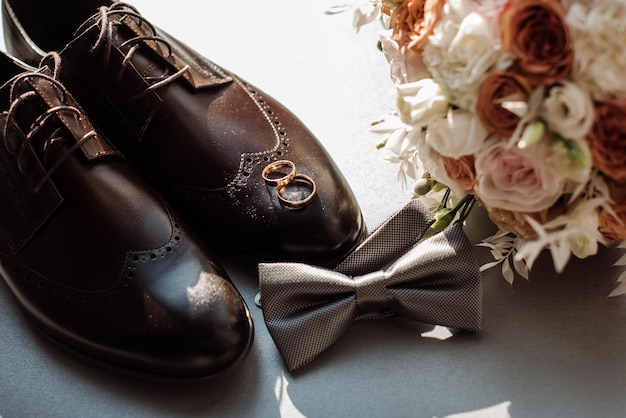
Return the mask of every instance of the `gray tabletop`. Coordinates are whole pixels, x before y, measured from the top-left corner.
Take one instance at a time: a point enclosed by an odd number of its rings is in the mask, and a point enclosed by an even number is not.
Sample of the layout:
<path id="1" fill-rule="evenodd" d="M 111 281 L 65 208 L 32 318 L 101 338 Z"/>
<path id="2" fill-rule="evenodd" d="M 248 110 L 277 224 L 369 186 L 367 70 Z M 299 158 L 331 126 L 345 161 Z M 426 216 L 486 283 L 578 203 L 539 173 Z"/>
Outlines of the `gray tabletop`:
<path id="1" fill-rule="evenodd" d="M 441 417 L 509 402 L 511 417 L 626 417 L 626 296 L 607 298 L 622 270 L 611 266 L 623 253 L 616 249 L 602 249 L 599 255 L 584 261 L 573 260 L 562 275 L 555 275 L 547 253 L 539 259 L 529 281 L 518 279 L 511 286 L 493 269 L 484 274 L 483 330 L 475 334 L 460 334 L 444 341 L 420 336 L 433 328 L 398 318 L 360 322 L 316 361 L 296 374 L 287 372 L 253 301 L 257 288 L 256 265 L 242 264 L 223 254 L 223 262 L 252 311 L 256 326 L 255 342 L 249 356 L 235 370 L 211 380 L 194 383 L 156 382 L 119 373 L 79 357 L 57 345 L 35 329 L 18 308 L 8 288 L 0 283 L 0 417 L 167 417 L 200 416 L 223 417 Z M 381 138 L 368 130 L 370 122 L 386 114 L 394 106 L 387 64 L 376 48 L 378 25 L 370 25 L 356 35 L 351 26 L 351 14 L 328 16 L 322 12 L 340 0 L 247 0 L 216 2 L 137 0 L 132 2 L 146 17 L 212 59 L 266 91 L 292 109 L 320 138 L 352 186 L 370 226 L 400 208 L 411 196 L 396 180 L 396 167 L 384 160 L 385 155 L 374 147 Z M 482 212 L 475 210 L 465 231 L 477 243 L 495 231 Z M 490 254 L 477 249 L 480 261 L 488 261 Z"/>

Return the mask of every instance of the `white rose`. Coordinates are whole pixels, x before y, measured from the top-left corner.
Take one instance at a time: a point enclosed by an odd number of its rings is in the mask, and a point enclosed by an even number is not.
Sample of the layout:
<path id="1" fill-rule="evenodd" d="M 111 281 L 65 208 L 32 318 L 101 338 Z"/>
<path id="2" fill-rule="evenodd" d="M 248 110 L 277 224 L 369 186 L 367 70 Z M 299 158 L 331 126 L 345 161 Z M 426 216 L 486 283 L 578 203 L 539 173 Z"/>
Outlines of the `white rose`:
<path id="1" fill-rule="evenodd" d="M 575 83 L 584 87 L 595 99 L 604 100 L 610 97 L 626 95 L 626 77 L 624 77 L 624 68 L 626 68 L 626 52 L 623 35 L 626 31 L 626 3 L 622 0 L 604 0 L 590 3 L 582 3 L 572 4 L 566 17 L 574 45 L 574 59 L 572 71 L 572 78 Z"/>
<path id="2" fill-rule="evenodd" d="M 469 11 L 462 7 L 455 8 L 456 2 L 447 2 L 444 7 L 442 19 L 435 27 L 428 44 L 424 48 L 423 59 L 426 66 L 437 81 L 442 83 L 448 91 L 454 104 L 466 109 L 473 109 L 477 99 L 479 87 L 491 68 L 502 68 L 508 65 L 501 49 L 499 38 L 493 29 L 493 25 L 478 13 L 462 14 Z"/>
<path id="3" fill-rule="evenodd" d="M 563 6 L 566 11 L 570 9 L 573 5 L 579 4 L 590 5 L 594 0 L 561 0 L 561 2 Z"/>
<path id="4" fill-rule="evenodd" d="M 469 1 L 465 0 L 447 0 L 444 9 L 444 16 L 458 23 L 462 21 L 465 17 L 471 13 L 476 10 L 477 5 Z"/>
<path id="5" fill-rule="evenodd" d="M 397 105 L 400 117 L 403 122 L 415 127 L 420 128 L 428 125 L 433 121 L 445 116 L 449 107 L 449 103 L 448 99 L 443 93 L 439 85 L 431 79 L 423 79 L 412 83 L 397 85 Z"/>
<path id="6" fill-rule="evenodd" d="M 513 146 L 509 148 L 503 140 L 493 139 L 491 143 L 476 154 L 475 165 L 477 182 L 474 191 L 487 207 L 494 207 L 519 212 L 535 212 L 548 208 L 553 205 L 562 193 L 564 185 L 563 177 L 555 174 L 549 165 L 545 163 L 548 151 L 545 141 L 524 149 Z"/>
<path id="7" fill-rule="evenodd" d="M 594 119 L 594 107 L 590 96 L 572 83 L 564 80 L 560 85 L 555 86 L 550 89 L 549 93 L 542 106 L 541 112 L 549 127 L 553 131 L 568 139 L 580 139 L 585 138 L 593 123 Z"/>
<path id="8" fill-rule="evenodd" d="M 436 151 L 443 156 L 450 157 L 457 159 L 463 156 L 474 154 L 480 150 L 489 134 L 484 128 L 476 114 L 460 109 L 454 110 L 450 109 L 447 114 L 447 117 L 438 119 L 429 124 L 426 134 L 426 142 Z"/>
<path id="9" fill-rule="evenodd" d="M 508 0 L 469 0 L 469 2 L 474 9 L 483 16 L 492 17 L 497 18 L 501 12 L 508 2 Z"/>

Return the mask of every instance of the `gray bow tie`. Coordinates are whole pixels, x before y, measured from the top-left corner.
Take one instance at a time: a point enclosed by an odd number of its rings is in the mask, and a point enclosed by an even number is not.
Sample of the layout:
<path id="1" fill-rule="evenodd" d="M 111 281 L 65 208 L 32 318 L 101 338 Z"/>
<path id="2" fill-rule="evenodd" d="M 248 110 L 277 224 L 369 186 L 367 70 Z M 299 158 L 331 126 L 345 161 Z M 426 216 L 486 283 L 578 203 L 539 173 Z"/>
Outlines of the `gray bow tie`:
<path id="1" fill-rule="evenodd" d="M 422 236 L 432 222 L 430 215 L 418 201 L 411 201 L 372 234 L 334 270 L 296 263 L 259 264 L 260 291 L 265 323 L 289 370 L 295 370 L 309 363 L 330 346 L 358 319 L 367 319 L 396 314 L 421 322 L 472 331 L 480 330 L 482 296 L 479 269 L 471 244 L 459 224 L 420 242 Z"/>

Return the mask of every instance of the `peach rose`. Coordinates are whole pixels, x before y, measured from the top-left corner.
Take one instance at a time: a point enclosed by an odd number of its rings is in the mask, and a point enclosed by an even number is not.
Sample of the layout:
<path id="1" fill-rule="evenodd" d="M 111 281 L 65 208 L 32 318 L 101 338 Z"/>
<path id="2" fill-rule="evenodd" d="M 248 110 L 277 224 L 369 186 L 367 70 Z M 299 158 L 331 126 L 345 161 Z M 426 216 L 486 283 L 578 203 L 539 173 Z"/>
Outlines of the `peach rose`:
<path id="1" fill-rule="evenodd" d="M 532 90 L 528 81 L 520 75 L 511 72 L 503 71 L 491 71 L 483 82 L 481 86 L 475 110 L 479 117 L 483 125 L 488 132 L 506 140 L 511 137 L 520 119 L 521 118 L 502 106 L 502 101 L 520 101 L 527 102 Z"/>
<path id="2" fill-rule="evenodd" d="M 428 38 L 433 32 L 433 28 L 440 19 L 445 0 L 406 0 L 392 11 L 390 24 L 393 31 L 393 39 L 400 45 L 401 50 L 410 49 L 419 52 L 428 40 Z"/>
<path id="3" fill-rule="evenodd" d="M 596 115 L 595 120 L 589 135 L 589 144 L 591 151 L 594 166 L 611 178 L 615 180 L 626 180 L 626 99 L 615 99 L 601 103 L 596 106 Z"/>
<path id="4" fill-rule="evenodd" d="M 530 217 L 541 224 L 545 224 L 564 212 L 564 206 L 556 203 L 553 207 L 537 212 L 521 212 L 492 207 L 486 207 L 488 215 L 495 225 L 501 229 L 512 233 L 521 238 L 529 240 L 537 239 L 538 235 L 525 218 Z"/>
<path id="5" fill-rule="evenodd" d="M 564 79 L 570 72 L 573 60 L 573 50 L 569 31 L 565 21 L 565 10 L 559 1 L 553 0 L 510 0 L 500 15 L 500 24 L 503 47 L 517 58 L 520 71 L 536 83 L 547 85 Z"/>
<path id="6" fill-rule="evenodd" d="M 393 10 L 403 3 L 404 0 L 383 0 L 381 6 L 381 11 L 382 13 L 388 15 L 386 16 L 391 16 Z"/>
<path id="7" fill-rule="evenodd" d="M 609 179 L 607 182 L 613 202 L 611 206 L 616 216 L 611 215 L 610 213 L 603 209 L 600 212 L 598 221 L 599 225 L 598 229 L 609 242 L 626 240 L 626 182 L 619 182 Z"/>
<path id="8" fill-rule="evenodd" d="M 447 157 L 442 157 L 443 164 L 448 177 L 457 183 L 462 188 L 471 194 L 473 191 L 474 186 L 476 182 L 476 175 L 474 165 L 474 155 L 466 155 L 468 156 L 463 156 L 458 159 Z"/>
<path id="9" fill-rule="evenodd" d="M 609 242 L 626 240 L 626 200 L 617 202 L 612 205 L 612 208 L 618 218 L 616 218 L 608 212 L 604 210 L 601 210 L 599 216 L 599 230 Z"/>

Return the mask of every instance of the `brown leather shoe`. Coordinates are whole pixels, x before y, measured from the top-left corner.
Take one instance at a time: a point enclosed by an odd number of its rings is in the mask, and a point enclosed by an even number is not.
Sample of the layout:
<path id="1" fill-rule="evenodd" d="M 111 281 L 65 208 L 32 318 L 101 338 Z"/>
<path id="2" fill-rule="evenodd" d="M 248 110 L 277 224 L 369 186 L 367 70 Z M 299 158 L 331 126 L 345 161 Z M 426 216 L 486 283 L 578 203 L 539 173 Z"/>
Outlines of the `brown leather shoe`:
<path id="1" fill-rule="evenodd" d="M 232 365 L 246 354 L 252 341 L 252 323 L 247 307 L 220 267 L 210 260 L 207 252 L 184 224 L 178 221 L 159 196 L 127 163 L 125 159 L 95 130 L 72 97 L 56 78 L 53 55 L 39 71 L 20 66 L 2 53 L 0 63 L 0 139 L 0 259 L 2 276 L 22 307 L 39 327 L 54 338 L 78 350 L 101 360 L 145 372 L 174 377 L 202 377 L 212 375 Z"/>
<path id="2" fill-rule="evenodd" d="M 5 37 L 9 52 L 31 63 L 38 62 L 46 50 L 59 50 L 63 63 L 59 76 L 97 126 L 128 156 L 207 241 L 245 252 L 260 260 L 296 260 L 328 265 L 338 262 L 353 248 L 362 235 L 363 225 L 360 209 L 347 183 L 325 150 L 308 129 L 290 112 L 265 93 L 216 65 L 146 21 L 132 6 L 107 0 L 3 0 Z M 268 166 L 283 159 L 288 162 Z"/>

